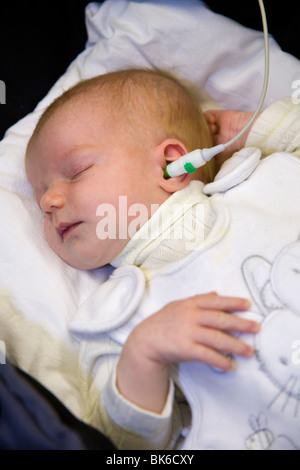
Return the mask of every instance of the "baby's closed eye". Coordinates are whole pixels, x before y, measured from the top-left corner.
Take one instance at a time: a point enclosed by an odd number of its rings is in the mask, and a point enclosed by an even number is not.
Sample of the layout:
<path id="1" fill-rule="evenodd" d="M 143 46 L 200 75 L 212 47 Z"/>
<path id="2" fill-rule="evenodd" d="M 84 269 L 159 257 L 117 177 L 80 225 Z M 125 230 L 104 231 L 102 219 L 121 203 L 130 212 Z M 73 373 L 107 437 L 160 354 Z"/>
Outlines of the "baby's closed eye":
<path id="1" fill-rule="evenodd" d="M 69 179 L 71 181 L 75 181 L 77 179 L 87 171 L 92 168 L 93 165 L 88 165 L 86 166 L 77 168 L 73 170 L 72 171 L 71 175 Z"/>

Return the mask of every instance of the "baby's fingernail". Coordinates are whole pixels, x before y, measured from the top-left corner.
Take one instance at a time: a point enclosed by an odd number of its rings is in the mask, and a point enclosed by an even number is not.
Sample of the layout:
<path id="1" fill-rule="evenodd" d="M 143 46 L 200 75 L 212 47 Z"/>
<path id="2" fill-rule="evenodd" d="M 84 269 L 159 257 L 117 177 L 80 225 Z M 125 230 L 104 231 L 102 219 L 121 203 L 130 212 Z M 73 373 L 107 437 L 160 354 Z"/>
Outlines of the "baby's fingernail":
<path id="1" fill-rule="evenodd" d="M 245 352 L 245 353 L 247 357 L 251 357 L 254 355 L 254 351 L 255 352 L 253 347 L 248 345 L 247 346 Z"/>
<path id="2" fill-rule="evenodd" d="M 251 326 L 253 333 L 258 333 L 260 331 L 261 327 L 260 323 L 256 322 L 253 322 L 252 321 Z"/>
<path id="3" fill-rule="evenodd" d="M 232 372 L 236 371 L 238 368 L 237 363 L 236 361 L 232 359 L 231 362 L 231 367 L 229 371 Z"/>

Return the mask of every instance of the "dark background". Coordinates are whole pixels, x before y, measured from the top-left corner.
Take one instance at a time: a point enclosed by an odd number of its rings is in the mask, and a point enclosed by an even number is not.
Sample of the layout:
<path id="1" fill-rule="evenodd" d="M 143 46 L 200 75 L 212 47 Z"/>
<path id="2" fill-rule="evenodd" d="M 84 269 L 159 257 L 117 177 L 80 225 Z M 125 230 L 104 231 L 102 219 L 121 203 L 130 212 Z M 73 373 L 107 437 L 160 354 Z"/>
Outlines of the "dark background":
<path id="1" fill-rule="evenodd" d="M 0 11 L 0 80 L 4 80 L 6 87 L 6 104 L 0 105 L 0 141 L 6 129 L 33 110 L 37 104 L 46 94 L 59 77 L 63 74 L 70 63 L 85 48 L 86 36 L 84 9 L 89 2 L 82 0 L 64 0 L 47 2 L 35 1 L 19 1 L 1 2 Z M 264 0 L 267 15 L 269 31 L 273 34 L 283 50 L 291 53 L 300 59 L 300 51 L 299 2 L 290 0 L 284 2 L 271 0 Z M 209 0 L 205 2 L 216 12 L 232 18 L 246 26 L 261 30 L 261 17 L 257 0 Z"/>

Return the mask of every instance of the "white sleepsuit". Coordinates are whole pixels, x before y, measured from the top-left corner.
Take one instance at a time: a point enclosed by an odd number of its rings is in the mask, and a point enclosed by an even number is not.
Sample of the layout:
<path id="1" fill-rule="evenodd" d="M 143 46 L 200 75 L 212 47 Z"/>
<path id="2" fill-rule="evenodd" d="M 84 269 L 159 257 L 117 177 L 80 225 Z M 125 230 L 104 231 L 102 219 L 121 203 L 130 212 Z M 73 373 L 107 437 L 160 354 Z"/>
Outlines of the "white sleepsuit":
<path id="1" fill-rule="evenodd" d="M 79 310 L 70 325 L 70 331 L 79 340 L 83 365 L 94 373 L 96 384 L 101 390 L 101 407 L 92 413 L 91 421 L 109 434 L 119 448 L 163 448 L 174 445 L 182 428 L 180 410 L 174 395 L 174 382 L 183 392 L 192 410 L 192 423 L 185 431 L 187 436 L 181 445 L 183 449 L 300 449 L 300 161 L 298 157 L 285 152 L 294 152 L 300 149 L 300 116 L 297 106 L 293 106 L 288 99 L 274 104 L 264 112 L 251 131 L 247 144 L 262 146 L 264 154 L 273 154 L 260 161 L 260 149 L 244 148 L 224 164 L 214 183 L 204 186 L 199 182 L 193 182 L 185 189 L 171 196 L 133 238 L 113 264 L 117 268 L 110 279 Z M 226 374 L 200 363 L 186 363 L 173 368 L 169 397 L 162 415 L 147 412 L 136 407 L 119 395 L 115 385 L 115 366 L 122 345 L 135 325 L 164 306 L 167 302 L 214 290 L 223 295 L 243 296 L 252 300 L 252 307 L 242 315 L 261 322 L 261 332 L 255 336 L 245 336 L 244 340 L 255 345 L 256 353 L 252 359 L 238 358 L 236 371 Z"/>

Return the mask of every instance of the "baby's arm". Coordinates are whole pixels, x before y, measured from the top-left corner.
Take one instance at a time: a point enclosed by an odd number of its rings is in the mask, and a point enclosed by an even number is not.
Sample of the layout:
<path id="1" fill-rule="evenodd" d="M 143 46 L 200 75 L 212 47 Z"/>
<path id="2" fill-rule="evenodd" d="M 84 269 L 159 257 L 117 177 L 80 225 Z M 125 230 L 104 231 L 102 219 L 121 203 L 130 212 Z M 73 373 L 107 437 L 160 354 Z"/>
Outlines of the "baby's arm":
<path id="1" fill-rule="evenodd" d="M 164 407 L 169 388 L 169 378 L 168 365 L 175 363 L 193 361 L 199 361 L 226 371 L 233 370 L 233 362 L 218 351 L 249 357 L 253 355 L 253 348 L 227 332 L 239 332 L 256 333 L 259 329 L 259 324 L 242 318 L 229 312 L 236 310 L 242 311 L 249 308 L 249 302 L 244 299 L 232 297 L 222 297 L 214 293 L 210 293 L 171 303 L 155 314 L 145 320 L 136 327 L 130 335 L 122 351 L 117 368 L 117 386 L 121 394 L 134 404 L 149 411 L 159 414 Z"/>
<path id="2" fill-rule="evenodd" d="M 292 98 L 287 96 L 287 98 L 278 100 L 263 111 L 259 113 L 257 117 L 245 132 L 235 143 L 220 154 L 216 156 L 216 161 L 217 169 L 219 169 L 223 162 L 235 152 L 246 146 L 251 147 L 257 147 L 262 150 L 263 157 L 269 155 L 275 152 L 281 151 L 300 154 L 300 108 L 298 103 L 293 103 Z M 210 110 L 205 113 L 208 124 L 213 137 L 214 145 L 223 144 L 227 142 L 240 132 L 253 116 L 254 112 L 249 112 L 230 110 Z"/>

